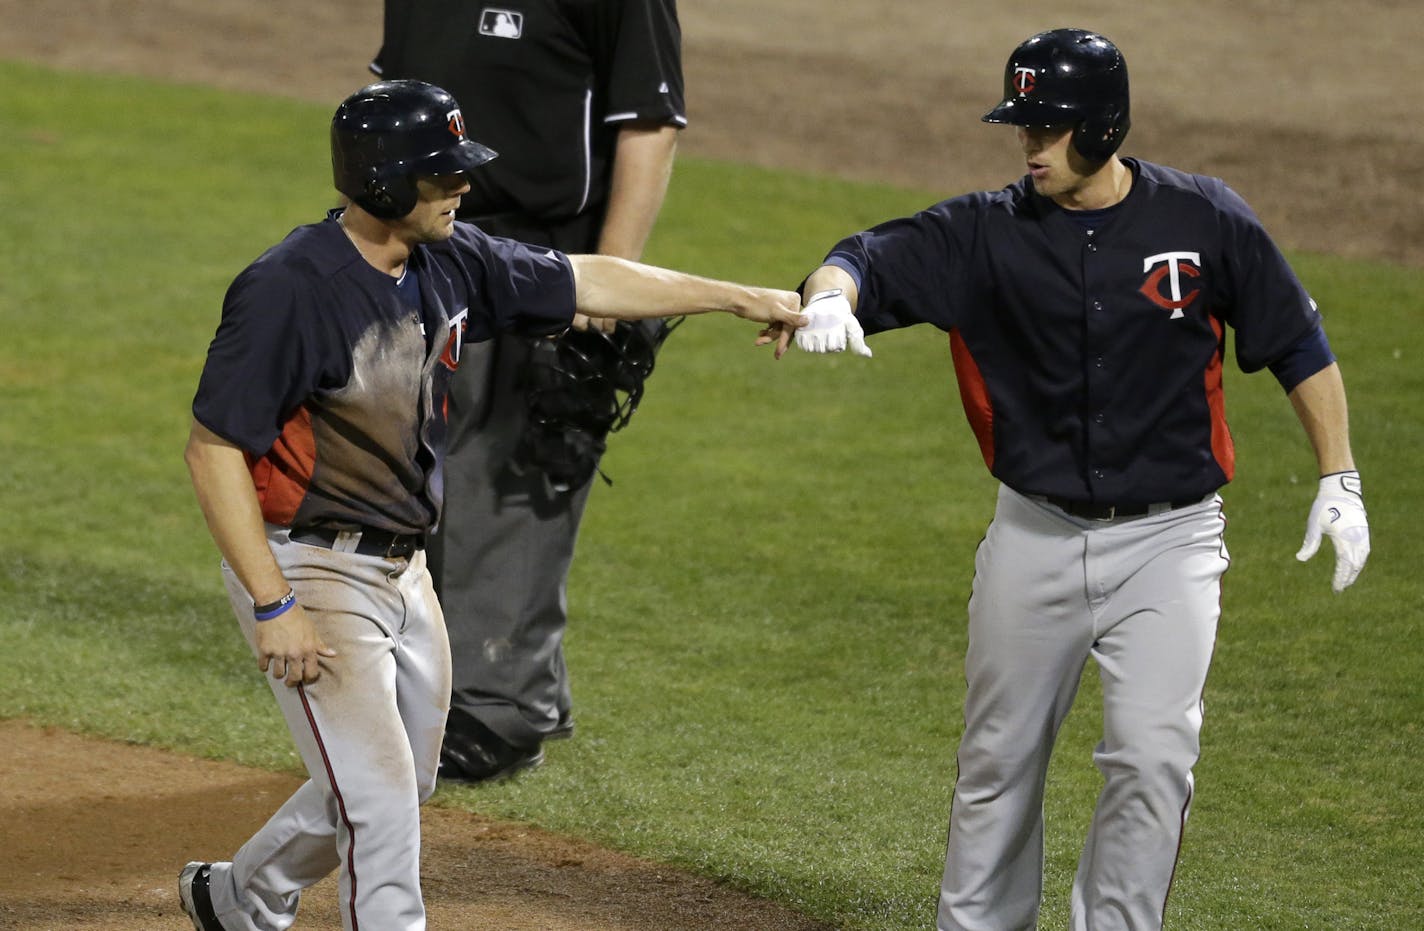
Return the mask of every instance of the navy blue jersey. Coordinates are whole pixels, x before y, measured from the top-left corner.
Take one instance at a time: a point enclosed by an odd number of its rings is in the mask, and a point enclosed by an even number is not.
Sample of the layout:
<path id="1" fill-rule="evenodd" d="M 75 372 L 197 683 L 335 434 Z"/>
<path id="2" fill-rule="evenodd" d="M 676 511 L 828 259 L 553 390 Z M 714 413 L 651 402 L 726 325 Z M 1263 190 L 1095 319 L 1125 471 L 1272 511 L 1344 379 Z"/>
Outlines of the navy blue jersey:
<path id="1" fill-rule="evenodd" d="M 288 526 L 369 527 L 401 533 L 423 533 L 437 521 L 442 495 L 441 468 L 445 443 L 445 397 L 464 340 L 484 340 L 507 328 L 533 335 L 557 333 L 570 325 L 575 307 L 574 280 L 566 255 L 489 236 L 461 222 L 448 242 L 416 247 L 406 266 L 419 288 L 405 287 L 367 263 L 346 236 L 333 213 L 323 222 L 300 227 L 245 269 L 229 287 L 193 405 L 193 416 L 209 430 L 246 451 L 265 521 Z"/>
<path id="2" fill-rule="evenodd" d="M 924 322 L 948 331 L 961 397 L 986 463 L 997 478 L 1022 493 L 1125 506 L 1202 497 L 1232 479 L 1235 452 L 1225 417 L 1221 370 L 1228 326 L 1234 330 L 1237 361 L 1249 373 L 1283 358 L 1320 326 L 1315 305 L 1249 207 L 1220 180 L 1185 173 L 1138 160 L 1123 159 L 1135 176 L 1129 195 L 1090 230 L 1033 188 L 1027 176 L 1003 191 L 975 193 L 945 201 L 911 217 L 891 221 L 841 241 L 825 260 L 846 269 L 860 284 L 857 316 L 868 334 Z"/>
<path id="3" fill-rule="evenodd" d="M 386 79 L 415 78 L 449 90 L 461 106 L 471 136 L 494 149 L 500 157 L 469 176 L 473 190 L 463 198 L 460 216 L 480 217 L 510 212 L 552 223 L 589 211 L 599 213 L 607 198 L 619 124 L 634 120 L 686 126 L 679 26 L 674 0 L 504 0 L 492 6 L 460 0 L 385 0 L 383 44 L 371 69 Z"/>

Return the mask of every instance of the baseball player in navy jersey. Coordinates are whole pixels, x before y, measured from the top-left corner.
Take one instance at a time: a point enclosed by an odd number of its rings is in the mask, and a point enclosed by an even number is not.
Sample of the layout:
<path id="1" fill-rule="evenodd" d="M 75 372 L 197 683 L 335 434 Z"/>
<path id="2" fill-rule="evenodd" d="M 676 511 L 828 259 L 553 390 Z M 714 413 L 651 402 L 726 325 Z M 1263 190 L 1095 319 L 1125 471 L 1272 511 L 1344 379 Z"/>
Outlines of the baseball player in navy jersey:
<path id="1" fill-rule="evenodd" d="M 501 158 L 475 177 L 458 215 L 489 233 L 569 251 L 640 258 L 667 191 L 679 131 L 686 124 L 678 17 L 674 0 L 503 0 L 490 4 L 453 0 L 384 0 L 383 44 L 370 68 L 383 77 L 422 79 L 449 89 Z M 608 339 L 577 324 L 555 345 L 512 332 L 471 348 L 451 390 L 447 509 L 430 549 L 431 569 L 450 630 L 453 664 L 453 694 L 441 768 L 442 778 L 473 782 L 502 778 L 544 761 L 543 741 L 573 732 L 572 697 L 563 643 L 567 620 L 566 585 L 581 521 L 606 435 L 565 421 L 557 413 L 599 393 L 587 382 L 571 389 L 571 397 L 542 407 L 537 366 L 552 354 L 603 359 L 612 343 L 655 346 L 666 333 L 664 320 L 622 325 Z"/>
<path id="2" fill-rule="evenodd" d="M 1093 755 L 1104 781 L 1072 887 L 1071 924 L 1074 931 L 1160 928 L 1192 795 L 1206 681 L 1228 561 L 1220 487 L 1233 477 L 1233 439 L 1223 415 L 1222 366 L 1230 327 L 1242 370 L 1269 368 L 1287 393 L 1314 450 L 1321 477 L 1298 559 L 1309 559 L 1325 534 L 1335 544 L 1334 590 L 1352 584 L 1369 554 L 1367 518 L 1348 438 L 1345 391 L 1314 304 L 1247 204 L 1220 181 L 1116 155 L 1130 124 L 1127 69 L 1120 51 L 1100 34 L 1063 28 L 1026 39 L 1008 59 L 1002 100 L 983 120 L 1014 125 L 1029 173 L 1003 190 L 957 197 L 842 240 L 803 285 L 809 324 L 793 337 L 802 350 L 869 353 L 864 335 L 925 322 L 947 331 L 962 402 L 986 464 L 1000 484 L 995 515 L 977 552 L 968 615 L 965 716 L 938 916 L 940 931 L 1035 928 L 1042 889 L 1044 784 L 1051 751 L 1089 657 L 1096 661 L 1102 684 L 1103 736 Z M 772 326 L 762 337 L 784 352 L 794 335 Z"/>
<path id="3" fill-rule="evenodd" d="M 302 891 L 338 868 L 342 920 L 346 930 L 419 931 L 426 926 L 419 882 L 419 805 L 433 792 L 450 694 L 450 655 L 444 622 L 426 567 L 424 542 L 440 515 L 447 387 L 466 343 L 490 339 L 498 332 L 555 333 L 569 326 L 575 314 L 624 319 L 725 310 L 761 322 L 802 323 L 796 294 L 700 278 L 603 256 L 573 255 L 496 238 L 455 220 L 455 209 L 470 185 L 465 175 L 496 155 L 466 136 L 461 113 L 450 94 L 425 82 L 401 81 L 371 84 L 342 102 L 332 121 L 333 174 L 350 206 L 293 232 L 240 273 L 229 289 L 196 394 L 186 458 L 200 505 L 219 550 L 231 605 L 279 704 L 310 778 L 228 862 L 194 861 L 179 874 L 180 903 L 200 931 L 275 931 L 292 925 Z"/>

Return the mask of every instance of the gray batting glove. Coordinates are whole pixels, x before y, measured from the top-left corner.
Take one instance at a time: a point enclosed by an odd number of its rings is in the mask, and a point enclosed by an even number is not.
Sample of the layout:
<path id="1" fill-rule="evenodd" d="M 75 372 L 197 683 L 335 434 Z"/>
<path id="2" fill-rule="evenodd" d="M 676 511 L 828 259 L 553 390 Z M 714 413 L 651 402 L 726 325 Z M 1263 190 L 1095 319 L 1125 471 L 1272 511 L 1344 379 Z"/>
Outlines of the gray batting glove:
<path id="1" fill-rule="evenodd" d="M 795 331 L 796 346 L 803 351 L 815 353 L 842 352 L 848 347 L 855 353 L 867 357 L 874 355 L 865 343 L 863 329 L 855 317 L 848 299 L 839 288 L 814 294 L 801 311 L 809 320 L 808 324 Z"/>
<path id="2" fill-rule="evenodd" d="M 1296 556 L 1299 561 L 1307 561 L 1317 552 L 1323 535 L 1331 538 L 1336 554 L 1336 564 L 1332 584 L 1334 592 L 1341 592 L 1355 581 L 1364 566 L 1370 551 L 1369 529 L 1358 470 L 1329 474 L 1320 479 L 1317 495 L 1309 513 L 1304 541 Z"/>

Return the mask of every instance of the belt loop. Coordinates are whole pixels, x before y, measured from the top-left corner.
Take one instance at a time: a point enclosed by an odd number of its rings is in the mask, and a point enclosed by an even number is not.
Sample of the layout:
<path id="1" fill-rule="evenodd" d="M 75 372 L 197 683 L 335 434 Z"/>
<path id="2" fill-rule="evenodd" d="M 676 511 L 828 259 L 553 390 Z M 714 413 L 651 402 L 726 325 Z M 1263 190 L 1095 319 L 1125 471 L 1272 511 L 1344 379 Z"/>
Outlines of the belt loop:
<path id="1" fill-rule="evenodd" d="M 359 530 L 352 531 L 345 530 L 337 532 L 331 548 L 334 552 L 353 553 L 357 551 L 363 532 Z"/>

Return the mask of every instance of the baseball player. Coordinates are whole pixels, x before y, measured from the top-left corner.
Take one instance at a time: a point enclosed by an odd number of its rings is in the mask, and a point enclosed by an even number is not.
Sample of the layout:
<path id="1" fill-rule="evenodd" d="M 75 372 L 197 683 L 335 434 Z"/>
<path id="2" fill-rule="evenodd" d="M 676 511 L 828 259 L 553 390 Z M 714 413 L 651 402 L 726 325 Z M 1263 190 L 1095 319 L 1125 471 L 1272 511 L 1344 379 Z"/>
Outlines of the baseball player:
<path id="1" fill-rule="evenodd" d="M 674 0 L 505 0 L 493 6 L 444 0 L 385 0 L 382 47 L 370 67 L 382 77 L 425 79 L 451 91 L 486 141 L 505 156 L 472 179 L 458 215 L 492 234 L 571 251 L 639 259 L 666 195 L 679 130 L 686 125 L 679 27 Z M 500 778 L 543 762 L 543 741 L 572 733 L 572 697 L 562 641 L 567 624 L 566 586 L 579 527 L 608 431 L 570 422 L 560 414 L 579 399 L 555 400 L 542 409 L 536 367 L 555 352 L 577 360 L 607 358 L 614 341 L 644 350 L 648 360 L 666 332 L 664 321 L 651 321 L 609 334 L 570 329 L 555 347 L 513 331 L 470 348 L 451 390 L 447 508 L 430 550 L 432 574 L 449 624 L 453 661 L 453 693 L 440 776 L 470 783 Z M 625 371 L 612 377 L 641 393 L 641 376 L 628 384 Z"/>
<path id="2" fill-rule="evenodd" d="M 810 324 L 794 335 L 797 346 L 815 352 L 849 349 L 870 356 L 863 335 L 925 322 L 947 331 L 964 408 L 986 464 L 1000 484 L 995 515 L 977 552 L 968 615 L 965 716 L 938 916 L 939 930 L 1035 928 L 1042 889 L 1044 784 L 1050 754 L 1088 658 L 1096 661 L 1102 681 L 1103 734 L 1094 756 L 1104 781 L 1072 889 L 1071 926 L 1075 931 L 1160 928 L 1193 790 L 1206 679 L 1219 615 L 1221 579 L 1228 566 L 1220 488 L 1233 477 L 1233 438 L 1224 419 L 1222 372 L 1228 326 L 1243 370 L 1269 368 L 1287 392 L 1315 452 L 1321 478 L 1298 559 L 1308 559 L 1326 534 L 1336 547 L 1335 592 L 1353 583 L 1370 550 L 1366 514 L 1348 437 L 1345 390 L 1314 304 L 1252 212 L 1222 181 L 1116 155 L 1129 129 L 1128 76 L 1120 50 L 1099 34 L 1061 28 L 1031 37 L 1014 50 L 1005 69 L 1003 99 L 983 120 L 1015 125 L 1028 174 L 1002 190 L 957 197 L 842 240 L 803 285 Z M 793 335 L 773 326 L 762 336 L 784 353 Z"/>
<path id="3" fill-rule="evenodd" d="M 419 805 L 433 792 L 450 691 L 450 656 L 443 618 L 426 568 L 425 539 L 440 516 L 447 388 L 465 345 L 507 330 L 551 334 L 569 326 L 575 314 L 629 319 L 720 310 L 792 326 L 801 320 L 797 295 L 690 276 L 603 256 L 572 255 L 495 238 L 454 219 L 467 174 L 496 155 L 467 137 L 461 113 L 449 93 L 420 81 L 373 83 L 346 99 L 335 112 L 331 129 L 334 182 L 351 204 L 293 232 L 243 271 L 230 286 L 199 383 L 186 457 L 199 503 L 224 560 L 222 570 L 234 612 L 276 697 L 310 778 L 227 863 L 190 862 L 178 878 L 181 904 L 199 931 L 276 931 L 293 923 L 301 892 L 337 868 L 344 928 L 419 931 L 426 926 L 419 886 Z"/>

